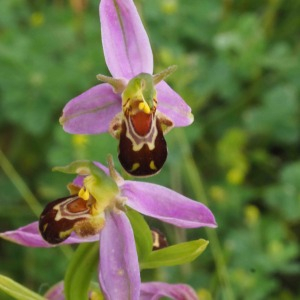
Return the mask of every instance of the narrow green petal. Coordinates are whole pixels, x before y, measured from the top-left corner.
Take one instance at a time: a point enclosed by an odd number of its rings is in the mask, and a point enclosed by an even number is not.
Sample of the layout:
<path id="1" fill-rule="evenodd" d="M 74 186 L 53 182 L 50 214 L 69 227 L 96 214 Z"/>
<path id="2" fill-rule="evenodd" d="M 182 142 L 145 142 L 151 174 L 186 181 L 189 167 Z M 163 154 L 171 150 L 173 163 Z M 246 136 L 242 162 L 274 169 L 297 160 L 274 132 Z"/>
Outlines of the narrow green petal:
<path id="1" fill-rule="evenodd" d="M 92 161 L 86 160 L 77 160 L 79 161 L 75 161 L 65 166 L 61 166 L 55 167 L 54 166 L 53 171 L 57 171 L 70 174 L 86 175 L 90 175 L 92 172 L 93 171 L 97 173 L 99 175 L 105 176 L 105 173 L 94 165 Z"/>
<path id="2" fill-rule="evenodd" d="M 177 67 L 178 66 L 175 65 L 171 66 L 157 74 L 153 75 L 153 81 L 155 85 L 162 81 L 163 80 L 167 79 L 165 78 L 167 77 L 176 71 Z"/>
<path id="3" fill-rule="evenodd" d="M 15 299 L 20 300 L 46 300 L 45 298 L 38 294 L 30 290 L 22 285 L 7 277 L 2 275 L 0 275 L 0 290 L 1 290 Z"/>
<path id="4" fill-rule="evenodd" d="M 172 266 L 187 263 L 192 261 L 198 257 L 206 248 L 209 242 L 203 239 L 182 243 L 164 248 L 156 251 L 152 251 L 140 264 L 141 269 L 148 269 L 155 268 L 163 266 Z"/>

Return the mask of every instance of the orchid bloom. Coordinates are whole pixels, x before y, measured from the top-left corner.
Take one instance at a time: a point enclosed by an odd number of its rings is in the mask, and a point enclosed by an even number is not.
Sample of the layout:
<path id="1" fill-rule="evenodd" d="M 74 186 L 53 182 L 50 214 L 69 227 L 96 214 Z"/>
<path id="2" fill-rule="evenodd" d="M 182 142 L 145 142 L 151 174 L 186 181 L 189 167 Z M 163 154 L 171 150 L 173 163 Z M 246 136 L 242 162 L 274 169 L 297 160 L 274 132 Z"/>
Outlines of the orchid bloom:
<path id="1" fill-rule="evenodd" d="M 165 297 L 168 297 L 168 299 L 177 300 L 199 300 L 195 292 L 189 285 L 183 284 L 171 284 L 159 282 L 148 282 L 146 283 L 141 283 L 141 287 L 139 300 L 158 300 Z M 65 300 L 64 293 L 64 286 L 63 282 L 59 282 L 48 290 L 44 297 L 48 300 Z M 93 292 L 91 292 L 89 299 L 92 300 L 93 298 Z"/>
<path id="2" fill-rule="evenodd" d="M 170 74 L 176 70 L 174 66 L 153 76 L 153 56 L 148 37 L 132 0 L 100 0 L 100 14 L 102 42 L 106 63 L 112 77 L 97 74 L 97 78 L 105 83 L 97 85 L 69 101 L 63 110 L 60 122 L 66 132 L 76 134 L 98 134 L 109 131 L 113 137 L 119 139 L 119 159 L 124 169 L 130 174 L 136 176 L 150 176 L 160 171 L 167 157 L 167 147 L 164 136 L 172 127 L 187 126 L 193 122 L 193 116 L 190 108 L 184 101 L 164 80 Z"/>
<path id="3" fill-rule="evenodd" d="M 69 187 L 72 196 L 59 199 L 47 205 L 41 215 L 39 222 L 35 222 L 13 231 L 8 231 L 0 234 L 0 237 L 22 245 L 33 247 L 49 247 L 53 244 L 62 243 L 69 244 L 95 241 L 99 240 L 100 244 L 99 275 L 99 281 L 106 299 L 123 299 L 138 300 L 141 292 L 141 283 L 139 266 L 133 231 L 129 220 L 126 214 L 126 206 L 131 208 L 145 215 L 150 216 L 182 228 L 195 228 L 203 226 L 216 227 L 214 216 L 208 208 L 199 202 L 194 201 L 167 188 L 151 183 L 124 180 L 113 168 L 113 163 L 109 159 L 109 169 L 100 164 L 87 161 L 76 161 L 65 167 L 57 167 L 56 170 L 68 173 L 74 173 L 78 175 Z"/>

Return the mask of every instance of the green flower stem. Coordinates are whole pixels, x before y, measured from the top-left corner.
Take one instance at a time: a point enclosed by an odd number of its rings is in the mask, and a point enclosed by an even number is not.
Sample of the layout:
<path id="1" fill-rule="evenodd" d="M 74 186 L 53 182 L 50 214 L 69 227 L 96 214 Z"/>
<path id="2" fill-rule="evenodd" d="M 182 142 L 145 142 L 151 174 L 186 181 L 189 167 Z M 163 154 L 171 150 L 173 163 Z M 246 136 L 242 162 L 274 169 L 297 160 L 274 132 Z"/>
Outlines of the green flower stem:
<path id="1" fill-rule="evenodd" d="M 205 192 L 201 175 L 199 170 L 197 167 L 190 148 L 189 144 L 185 135 L 182 130 L 178 128 L 175 133 L 175 137 L 180 145 L 181 145 L 182 155 L 184 161 L 184 165 L 186 169 L 186 173 L 196 198 L 206 205 L 208 205 L 208 200 Z M 235 298 L 234 297 L 232 289 L 225 260 L 216 229 L 211 229 L 205 228 L 209 241 L 211 245 L 210 249 L 211 249 L 215 263 L 218 277 L 220 282 L 224 288 L 224 299 L 230 300 Z"/>
<path id="2" fill-rule="evenodd" d="M 64 288 L 65 296 L 66 300 L 88 300 L 88 295 L 89 289 L 93 275 L 98 266 L 99 254 L 99 243 L 84 243 L 79 245 L 70 262 L 67 270 L 65 275 L 64 284 Z"/>
<path id="3" fill-rule="evenodd" d="M 171 189 L 180 193 L 183 194 L 182 189 L 182 175 L 180 169 L 175 165 L 171 165 L 170 172 L 170 185 Z M 176 244 L 188 241 L 187 240 L 186 229 L 174 226 L 172 227 L 174 234 L 175 245 Z M 179 266 L 179 268 L 183 278 L 187 278 L 191 276 L 192 274 L 192 269 L 191 264 L 186 263 L 188 264 L 183 264 Z"/>
<path id="4" fill-rule="evenodd" d="M 274 31 L 274 28 L 276 28 L 276 23 L 278 16 L 278 12 L 283 1 L 277 0 L 273 1 L 268 1 L 268 4 L 263 15 L 262 21 L 263 25 L 263 28 L 265 33 L 268 38 L 271 38 L 276 31 Z"/>
<path id="5" fill-rule="evenodd" d="M 42 212 L 42 207 L 38 201 L 28 187 L 21 177 L 2 151 L 0 150 L 0 165 L 4 172 L 14 185 L 21 195 L 34 214 L 39 217 L 41 210 Z"/>
<path id="6" fill-rule="evenodd" d="M 22 197 L 25 201 L 34 214 L 35 214 L 38 218 L 43 208 L 42 207 L 42 206 L 21 177 L 5 155 L 0 148 L 0 166 L 3 170 L 6 175 L 11 181 L 19 192 Z M 66 257 L 70 257 L 71 253 L 73 252 L 71 247 L 67 245 L 63 245 L 65 246 L 60 247 L 61 251 L 63 252 Z"/>
<path id="7" fill-rule="evenodd" d="M 30 290 L 22 285 L 7 277 L 2 275 L 0 275 L 0 290 L 1 290 L 15 299 L 20 300 L 46 300 L 45 298 L 34 292 Z"/>

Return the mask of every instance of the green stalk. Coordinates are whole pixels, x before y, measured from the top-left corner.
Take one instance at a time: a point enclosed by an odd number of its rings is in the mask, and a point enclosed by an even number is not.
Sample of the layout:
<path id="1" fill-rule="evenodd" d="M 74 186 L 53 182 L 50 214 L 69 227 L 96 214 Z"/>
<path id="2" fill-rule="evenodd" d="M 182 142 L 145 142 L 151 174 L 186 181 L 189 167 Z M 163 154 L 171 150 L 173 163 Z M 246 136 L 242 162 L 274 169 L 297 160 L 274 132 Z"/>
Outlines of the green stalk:
<path id="1" fill-rule="evenodd" d="M 181 145 L 182 155 L 184 161 L 184 165 L 186 169 L 186 175 L 187 175 L 196 198 L 200 200 L 203 204 L 208 205 L 208 200 L 204 188 L 202 177 L 200 172 L 196 165 L 195 161 L 192 155 L 191 149 L 186 137 L 182 130 L 178 128 L 175 135 L 176 138 Z M 232 289 L 225 260 L 218 236 L 217 229 L 211 229 L 205 228 L 208 239 L 210 243 L 210 247 L 215 262 L 217 274 L 220 282 L 223 287 L 225 296 L 224 295 L 224 299 L 230 300 L 235 298 L 234 297 Z"/>
<path id="2" fill-rule="evenodd" d="M 29 207 L 36 216 L 39 217 L 41 212 L 43 208 L 42 206 L 34 195 L 28 187 L 26 183 L 25 182 L 5 155 L 0 148 L 0 166 L 3 170 L 6 175 L 14 185 L 18 191 Z M 65 246 L 60 247 L 61 251 L 63 252 L 66 257 L 70 257 L 71 253 L 73 252 L 71 247 L 67 245 L 63 245 Z"/>
<path id="3" fill-rule="evenodd" d="M 27 204 L 35 215 L 39 217 L 40 214 L 42 210 L 42 207 L 39 202 L 30 190 L 26 184 L 13 166 L 2 151 L 0 150 L 0 165 L 7 176 L 15 186 Z"/>

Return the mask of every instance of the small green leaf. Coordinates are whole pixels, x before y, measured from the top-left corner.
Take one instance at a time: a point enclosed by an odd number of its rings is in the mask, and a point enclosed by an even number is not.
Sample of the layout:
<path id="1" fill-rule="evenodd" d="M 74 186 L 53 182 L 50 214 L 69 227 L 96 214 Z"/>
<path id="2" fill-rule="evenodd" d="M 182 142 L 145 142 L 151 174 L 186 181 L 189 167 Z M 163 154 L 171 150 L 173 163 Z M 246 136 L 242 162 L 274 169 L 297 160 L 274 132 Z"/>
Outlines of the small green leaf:
<path id="1" fill-rule="evenodd" d="M 96 269 L 98 265 L 99 251 L 99 247 L 98 243 L 84 243 L 79 245 L 76 251 L 71 260 L 65 275 L 64 283 L 65 287 L 65 294 L 66 300 L 81 300 L 88 299 L 88 293 L 91 281 L 93 274 Z"/>
<path id="2" fill-rule="evenodd" d="M 148 269 L 155 268 L 163 266 L 172 266 L 187 263 L 192 261 L 200 255 L 206 248 L 209 242 L 203 239 L 182 243 L 164 248 L 159 250 L 153 251 L 140 263 L 140 269 Z"/>
<path id="3" fill-rule="evenodd" d="M 137 251 L 139 259 L 139 261 L 141 261 L 151 253 L 153 243 L 152 236 L 150 229 L 143 216 L 137 212 L 129 208 L 128 207 L 127 216 L 129 219 L 134 232 L 134 236 L 136 244 Z"/>
<path id="4" fill-rule="evenodd" d="M 22 285 L 7 277 L 2 275 L 0 275 L 0 290 L 1 290 L 15 299 L 20 300 L 46 300 L 45 298 L 38 294 L 30 290 Z"/>

